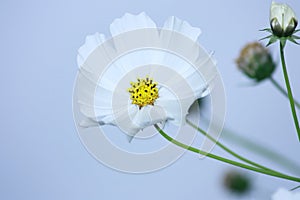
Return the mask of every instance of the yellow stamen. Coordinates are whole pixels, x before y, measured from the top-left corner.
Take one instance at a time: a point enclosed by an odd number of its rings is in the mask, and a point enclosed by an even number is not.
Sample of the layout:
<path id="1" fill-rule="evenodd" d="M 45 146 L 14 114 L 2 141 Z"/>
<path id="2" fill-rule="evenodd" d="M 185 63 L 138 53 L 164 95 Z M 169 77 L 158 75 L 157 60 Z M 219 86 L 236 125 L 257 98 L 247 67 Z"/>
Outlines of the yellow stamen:
<path id="1" fill-rule="evenodd" d="M 145 79 L 139 78 L 137 78 L 137 82 L 132 82 L 129 84 L 133 87 L 129 88 L 128 87 L 128 92 L 129 92 L 131 96 L 132 104 L 135 104 L 139 106 L 139 110 L 140 109 L 144 106 L 149 105 L 154 105 L 155 100 L 159 97 L 158 92 L 157 83 L 152 80 L 154 79 L 150 79 L 147 75 Z"/>

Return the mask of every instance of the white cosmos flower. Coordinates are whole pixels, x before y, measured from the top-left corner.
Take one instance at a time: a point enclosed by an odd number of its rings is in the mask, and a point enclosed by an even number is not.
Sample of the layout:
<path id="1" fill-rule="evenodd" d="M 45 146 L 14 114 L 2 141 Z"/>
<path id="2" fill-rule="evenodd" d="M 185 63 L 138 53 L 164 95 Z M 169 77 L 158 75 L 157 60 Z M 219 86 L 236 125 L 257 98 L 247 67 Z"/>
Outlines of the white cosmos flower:
<path id="1" fill-rule="evenodd" d="M 298 192 L 292 192 L 282 188 L 278 189 L 272 196 L 272 200 L 299 200 L 300 198 L 300 193 Z"/>
<path id="2" fill-rule="evenodd" d="M 87 36 L 85 43 L 78 51 L 78 55 L 77 60 L 79 68 L 79 79 L 82 79 L 85 84 L 79 85 L 78 99 L 80 106 L 80 110 L 85 117 L 80 126 L 88 127 L 107 124 L 118 126 L 122 131 L 131 136 L 133 136 L 145 128 L 157 123 L 172 123 L 176 125 L 180 125 L 184 124 L 188 110 L 194 101 L 208 94 L 209 93 L 211 84 L 216 74 L 216 64 L 209 54 L 201 48 L 195 50 L 191 49 L 191 58 L 200 65 L 203 70 L 203 74 L 195 67 L 179 55 L 169 52 L 164 49 L 146 48 L 140 48 L 133 51 L 123 52 L 126 47 L 141 41 L 151 47 L 151 42 L 158 43 L 163 43 L 165 46 L 185 52 L 190 50 L 185 48 L 185 44 L 174 38 L 181 38 L 175 34 L 177 33 L 191 42 L 190 48 L 195 48 L 199 36 L 201 32 L 199 28 L 192 27 L 189 23 L 175 17 L 168 18 L 161 29 L 158 29 L 156 25 L 149 16 L 144 13 L 138 15 L 126 14 L 122 17 L 114 20 L 110 27 L 112 39 L 108 40 L 103 34 L 95 33 L 97 34 Z M 124 39 L 123 35 L 127 33 L 131 33 L 138 30 L 144 31 L 142 37 L 128 39 Z M 124 53 L 116 59 L 110 60 L 110 54 L 116 50 Z M 100 68 L 101 62 L 105 62 L 109 63 L 102 72 Z M 152 38 L 153 32 L 157 37 Z M 169 30 L 166 32 L 161 30 Z"/>
<path id="3" fill-rule="evenodd" d="M 273 33 L 275 35 L 279 37 L 286 37 L 292 35 L 297 25 L 297 18 L 294 12 L 291 7 L 286 4 L 272 2 L 270 12 L 270 22 Z"/>

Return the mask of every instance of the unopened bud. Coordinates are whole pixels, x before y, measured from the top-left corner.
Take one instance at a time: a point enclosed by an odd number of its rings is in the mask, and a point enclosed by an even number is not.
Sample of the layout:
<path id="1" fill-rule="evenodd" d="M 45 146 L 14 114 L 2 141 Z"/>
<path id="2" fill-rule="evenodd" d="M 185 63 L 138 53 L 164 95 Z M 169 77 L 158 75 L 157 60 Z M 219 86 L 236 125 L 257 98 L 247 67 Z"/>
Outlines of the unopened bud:
<path id="1" fill-rule="evenodd" d="M 273 34 L 274 35 L 280 38 L 281 37 L 286 37 L 291 36 L 294 32 L 297 26 L 298 22 L 295 14 L 291 7 L 290 7 L 286 4 L 272 2 L 271 8 L 270 11 L 270 23 Z"/>
<path id="2" fill-rule="evenodd" d="M 241 51 L 240 55 L 239 56 L 236 61 L 238 68 L 245 74 L 249 77 L 256 80 L 256 81 L 260 81 L 271 76 L 276 66 L 274 62 L 273 61 L 271 54 L 268 52 L 267 48 L 263 46 L 259 43 L 258 42 L 254 42 L 254 43 L 247 44 Z"/>

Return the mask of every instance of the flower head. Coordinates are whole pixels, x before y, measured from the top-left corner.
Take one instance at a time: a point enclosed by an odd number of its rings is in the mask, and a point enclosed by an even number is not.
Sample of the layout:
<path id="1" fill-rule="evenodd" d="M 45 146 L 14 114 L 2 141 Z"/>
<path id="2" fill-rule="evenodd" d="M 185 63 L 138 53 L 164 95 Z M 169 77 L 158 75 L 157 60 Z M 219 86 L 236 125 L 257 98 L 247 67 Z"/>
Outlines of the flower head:
<path id="1" fill-rule="evenodd" d="M 236 61 L 238 68 L 245 74 L 249 77 L 256 80 L 257 81 L 261 81 L 271 76 L 276 66 L 273 60 L 271 55 L 266 48 L 259 43 L 257 42 L 253 42 L 255 43 L 250 43 L 248 44 L 242 49 L 240 54 Z"/>
<path id="2" fill-rule="evenodd" d="M 270 10 L 270 24 L 271 28 L 266 28 L 262 30 L 271 33 L 271 35 L 265 37 L 260 40 L 267 39 L 269 39 L 267 46 L 276 42 L 279 41 L 284 48 L 285 45 L 287 40 L 288 40 L 296 44 L 298 44 L 297 39 L 300 39 L 300 37 L 294 34 L 300 30 L 296 30 L 296 29 L 298 22 L 297 18 L 294 12 L 291 7 L 286 4 L 272 2 Z"/>
<path id="3" fill-rule="evenodd" d="M 215 62 L 205 50 L 196 43 L 201 32 L 199 28 L 192 27 L 189 23 L 172 16 L 167 20 L 162 28 L 157 28 L 151 18 L 144 13 L 138 15 L 127 14 L 111 23 L 110 30 L 113 37 L 107 40 L 103 34 L 97 33 L 87 37 L 84 45 L 79 49 L 77 61 L 79 66 L 78 101 L 81 112 L 85 118 L 80 125 L 86 127 L 109 124 L 116 126 L 130 136 L 134 136 L 145 128 L 158 123 L 172 123 L 176 125 L 182 125 L 190 107 L 196 100 L 208 94 L 211 88 L 211 83 L 217 74 Z M 178 53 L 186 54 L 178 57 Z"/>
<path id="4" fill-rule="evenodd" d="M 291 7 L 286 4 L 272 2 L 272 3 L 270 11 L 270 23 L 273 34 L 278 37 L 286 37 L 291 36 L 294 32 L 297 26 L 298 22 L 297 18 L 294 12 Z"/>
<path id="5" fill-rule="evenodd" d="M 250 177 L 249 177 L 243 173 L 241 173 L 237 171 L 230 171 L 226 173 L 223 182 L 224 182 L 224 186 L 230 191 L 234 193 L 240 194 L 244 194 L 250 191 L 252 184 Z"/>

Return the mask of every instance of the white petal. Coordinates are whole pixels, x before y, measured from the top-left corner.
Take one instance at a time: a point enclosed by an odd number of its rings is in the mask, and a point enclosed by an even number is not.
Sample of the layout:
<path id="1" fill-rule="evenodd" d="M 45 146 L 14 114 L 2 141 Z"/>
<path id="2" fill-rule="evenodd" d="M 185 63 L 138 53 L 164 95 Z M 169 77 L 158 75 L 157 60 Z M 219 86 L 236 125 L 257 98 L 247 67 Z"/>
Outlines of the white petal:
<path id="1" fill-rule="evenodd" d="M 81 113 L 85 115 L 85 116 L 102 124 L 108 123 L 112 123 L 114 119 L 113 115 L 112 106 L 112 102 L 113 92 L 111 89 L 107 89 L 98 85 L 93 79 L 92 81 L 88 74 L 84 74 L 82 69 L 78 76 L 78 80 L 80 80 L 80 84 L 78 84 L 77 96 L 79 105 Z M 88 124 L 87 122 L 83 124 Z"/>
<path id="2" fill-rule="evenodd" d="M 199 28 L 193 27 L 187 22 L 176 17 L 172 16 L 173 17 L 168 18 L 165 23 L 163 27 L 163 29 L 165 29 L 175 31 L 180 33 L 183 34 L 191 39 L 191 40 L 196 41 L 201 33 L 201 31 Z"/>
<path id="3" fill-rule="evenodd" d="M 95 101 L 96 102 L 99 103 L 95 105 L 100 105 L 103 107 L 111 107 L 112 97 L 113 92 L 112 89 L 109 89 L 102 87 L 89 78 L 89 76 L 83 73 L 82 74 L 80 70 L 80 72 L 78 76 L 78 80 L 80 80 L 80 84 L 78 86 L 78 94 L 77 92 L 78 100 L 79 102 L 84 105 L 93 105 Z"/>
<path id="4" fill-rule="evenodd" d="M 114 125 L 117 125 L 123 132 L 132 137 L 134 137 L 138 132 L 147 127 L 162 122 L 166 121 L 168 119 L 164 110 L 164 109 L 159 106 L 155 105 L 156 106 L 151 106 L 151 105 L 143 107 L 140 110 L 137 105 L 134 105 L 130 104 L 127 108 L 127 109 L 117 113 L 114 113 L 115 121 Z"/>
<path id="5" fill-rule="evenodd" d="M 284 30 L 285 30 L 291 21 L 293 17 L 294 18 L 297 19 L 295 14 L 291 7 L 286 4 L 284 6 L 285 13 L 284 11 L 284 27 L 283 25 Z"/>
<path id="6" fill-rule="evenodd" d="M 131 105 L 131 103 L 128 107 L 123 110 L 121 110 L 118 112 L 114 113 L 114 125 L 115 125 L 123 132 L 130 136 L 133 136 L 137 134 L 142 128 L 135 123 L 133 123 L 133 120 L 139 111 L 138 107 L 135 105 Z"/>
<path id="7" fill-rule="evenodd" d="M 185 119 L 187 114 L 190 107 L 196 99 L 193 95 L 187 95 L 181 94 L 178 96 L 174 95 L 172 92 L 167 89 L 163 87 L 159 90 L 159 97 L 156 101 L 156 105 L 160 106 L 165 110 L 166 114 L 167 117 L 170 122 L 178 126 L 186 124 L 185 123 Z"/>
<path id="8" fill-rule="evenodd" d="M 273 1 L 271 5 L 270 14 L 270 21 L 275 18 L 277 18 L 278 21 L 281 26 L 282 26 L 282 14 L 283 10 L 281 4 L 277 3 Z"/>
<path id="9" fill-rule="evenodd" d="M 131 77 L 132 79 L 128 80 L 128 87 L 130 86 L 129 83 L 136 80 L 136 78 L 140 77 L 142 75 L 130 73 L 129 72 L 139 67 L 146 65 L 157 64 L 159 61 L 155 58 L 160 56 L 159 55 L 163 53 L 158 51 L 152 50 L 140 50 L 138 51 L 134 51 L 126 54 L 117 59 L 104 73 L 102 78 L 101 83 L 104 87 L 115 88 L 119 82 L 121 78 L 126 75 Z"/>
<path id="10" fill-rule="evenodd" d="M 179 99 L 167 89 L 163 87 L 159 90 L 159 98 L 156 100 L 155 104 L 161 107 L 165 110 L 167 116 L 174 124 L 179 125 L 182 120 L 182 113 L 180 105 Z"/>
<path id="11" fill-rule="evenodd" d="M 80 110 L 84 115 L 90 119 L 98 122 L 101 124 L 109 124 L 113 123 L 114 119 L 113 110 L 112 108 L 99 107 L 93 106 L 95 105 L 86 104 L 82 102 L 78 102 L 80 105 Z"/>
<path id="12" fill-rule="evenodd" d="M 111 34 L 113 37 L 119 34 L 130 31 L 138 29 L 149 28 L 156 28 L 156 24 L 152 21 L 152 19 L 143 12 L 137 15 L 134 15 L 127 13 L 123 16 L 120 18 L 114 20 L 113 22 L 110 26 L 110 30 Z"/>
<path id="13" fill-rule="evenodd" d="M 295 14 L 291 7 L 286 4 L 280 3 L 272 2 L 271 6 L 270 15 L 270 20 L 274 19 L 275 17 L 278 21 L 278 22 L 284 30 L 286 29 L 292 18 L 293 18 L 297 19 Z"/>
<path id="14" fill-rule="evenodd" d="M 88 35 L 86 38 L 84 45 L 81 46 L 78 51 L 77 59 L 77 63 L 80 68 L 82 65 L 91 53 L 93 51 L 100 45 L 105 41 L 105 36 L 102 34 L 96 33 L 93 35 Z"/>
<path id="15" fill-rule="evenodd" d="M 184 90 L 179 92 L 183 95 L 184 91 L 185 92 L 184 96 L 190 96 L 192 95 L 198 98 L 202 97 L 208 94 L 207 91 L 208 86 L 214 78 L 216 74 L 215 68 L 216 68 L 215 63 L 210 55 L 206 54 L 199 56 L 201 69 L 200 71 L 186 61 L 179 57 L 175 55 L 170 53 L 165 52 L 161 55 L 164 55 L 163 59 L 160 61 L 160 65 L 166 66 L 175 71 L 180 78 L 176 76 L 170 76 L 169 74 L 168 80 L 166 84 L 170 87 L 174 86 L 174 87 L 178 88 L 182 85 L 182 81 L 185 81 L 189 86 L 193 92 L 193 93 Z M 155 73 L 159 73 L 159 69 L 158 71 Z M 166 76 L 168 75 L 163 75 Z"/>
<path id="16" fill-rule="evenodd" d="M 147 127 L 158 123 L 164 121 L 168 120 L 167 119 L 166 113 L 164 111 L 162 107 L 158 106 L 154 106 L 148 105 L 149 106 L 142 107 L 136 114 L 133 120 L 133 123 L 142 129 Z"/>
<path id="17" fill-rule="evenodd" d="M 185 78 L 187 82 L 191 87 L 194 93 L 193 94 L 197 99 L 203 97 L 207 95 L 208 93 L 207 94 L 208 83 L 205 83 L 205 81 L 200 74 L 196 71 L 193 72 L 195 73 L 192 73 L 185 77 Z"/>
<path id="18" fill-rule="evenodd" d="M 89 118 L 86 118 L 82 120 L 79 125 L 84 128 L 94 127 L 102 124 L 94 120 Z"/>

